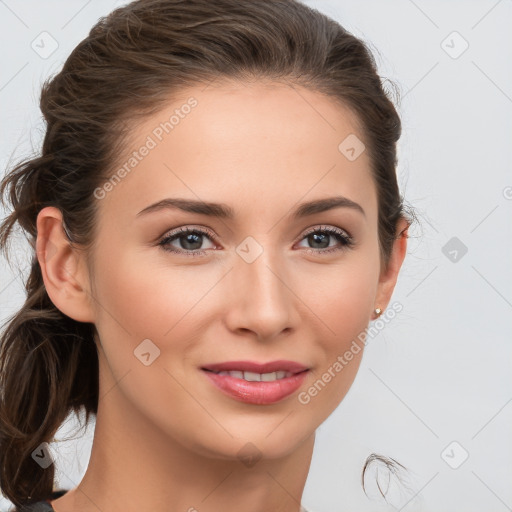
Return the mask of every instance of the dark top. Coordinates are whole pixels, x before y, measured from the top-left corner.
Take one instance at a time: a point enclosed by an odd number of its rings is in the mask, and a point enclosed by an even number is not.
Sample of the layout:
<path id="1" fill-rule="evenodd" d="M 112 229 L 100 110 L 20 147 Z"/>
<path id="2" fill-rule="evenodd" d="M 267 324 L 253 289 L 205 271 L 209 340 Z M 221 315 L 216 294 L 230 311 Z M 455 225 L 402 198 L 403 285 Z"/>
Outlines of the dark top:
<path id="1" fill-rule="evenodd" d="M 60 497 L 65 494 L 68 490 L 53 491 L 49 498 L 45 500 L 25 505 L 20 508 L 14 509 L 14 512 L 54 512 L 54 508 L 50 505 L 50 501 L 54 500 Z"/>

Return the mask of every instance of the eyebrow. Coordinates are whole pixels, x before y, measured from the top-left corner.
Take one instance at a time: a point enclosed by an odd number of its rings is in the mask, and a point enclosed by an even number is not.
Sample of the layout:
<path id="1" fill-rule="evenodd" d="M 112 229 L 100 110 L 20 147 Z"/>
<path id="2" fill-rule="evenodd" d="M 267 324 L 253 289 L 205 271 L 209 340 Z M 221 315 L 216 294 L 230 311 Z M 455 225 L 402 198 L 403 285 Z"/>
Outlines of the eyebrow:
<path id="1" fill-rule="evenodd" d="M 216 203 L 177 198 L 166 198 L 146 207 L 135 216 L 137 217 L 166 209 L 178 209 L 190 213 L 194 213 L 224 219 L 232 220 L 235 216 L 234 210 L 229 206 L 223 203 Z M 300 204 L 292 213 L 292 219 L 298 219 L 337 208 L 349 208 L 359 212 L 366 216 L 364 209 L 357 203 L 343 196 L 335 196 L 312 201 Z"/>

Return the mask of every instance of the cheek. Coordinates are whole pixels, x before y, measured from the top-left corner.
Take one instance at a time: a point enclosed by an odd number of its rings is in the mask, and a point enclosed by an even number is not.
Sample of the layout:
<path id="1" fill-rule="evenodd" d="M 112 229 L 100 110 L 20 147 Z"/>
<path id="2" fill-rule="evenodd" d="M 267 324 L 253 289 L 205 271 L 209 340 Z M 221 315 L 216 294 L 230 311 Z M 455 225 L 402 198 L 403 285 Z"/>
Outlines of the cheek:
<path id="1" fill-rule="evenodd" d="M 121 381 L 116 388 L 126 400 L 125 405 L 132 406 L 154 422 L 170 428 L 173 421 L 168 411 L 180 410 L 182 415 L 201 413 L 201 409 L 183 390 L 184 377 L 181 364 L 189 352 L 190 339 L 194 337 L 196 326 L 191 324 L 194 314 L 194 306 L 213 284 L 207 283 L 190 286 L 192 275 L 158 268 L 132 254 L 125 256 L 120 252 L 115 264 L 107 264 L 97 269 L 95 273 L 97 300 L 97 329 L 105 357 L 105 375 L 112 373 L 117 381 Z M 147 365 L 143 363 L 143 353 L 149 353 Z M 113 383 L 107 383 L 106 387 L 111 388 Z"/>
<path id="2" fill-rule="evenodd" d="M 302 293 L 308 299 L 304 300 L 317 318 L 322 334 L 316 338 L 319 345 L 316 352 L 319 356 L 316 369 L 310 383 L 311 395 L 305 396 L 305 400 L 314 398 L 315 404 L 327 413 L 337 406 L 349 390 L 357 374 L 364 350 L 364 336 L 370 320 L 371 311 L 373 310 L 378 278 L 378 259 L 369 255 L 359 254 L 358 257 L 339 265 L 337 270 L 330 269 L 323 274 L 317 273 L 315 277 L 316 286 L 312 287 L 309 279 L 308 296 L 305 289 Z"/>
<path id="3" fill-rule="evenodd" d="M 120 377 L 130 369 L 133 379 L 142 370 L 145 391 L 161 388 L 160 378 L 169 385 L 169 376 L 162 368 L 171 368 L 181 382 L 186 367 L 195 348 L 204 333 L 204 325 L 212 315 L 211 304 L 208 292 L 219 282 L 221 275 L 212 275 L 211 271 L 199 277 L 197 269 L 164 266 L 165 259 L 155 261 L 141 254 L 120 251 L 115 265 L 105 265 L 96 272 L 98 304 L 96 325 L 109 366 Z M 153 363 L 147 367 L 143 365 L 136 355 L 146 353 L 148 349 Z M 171 383 L 170 392 L 178 392 Z"/>
<path id="4" fill-rule="evenodd" d="M 148 258 L 141 254 L 118 251 L 115 265 L 105 265 L 97 270 L 96 281 L 97 298 L 99 303 L 97 310 L 100 323 L 111 324 L 118 330 L 123 330 L 133 338 L 146 338 L 165 339 L 175 326 L 200 299 L 203 292 L 201 284 L 194 281 L 194 287 L 190 286 L 193 273 L 175 272 L 171 269 L 156 265 Z"/>
<path id="5" fill-rule="evenodd" d="M 307 288 L 303 288 L 301 294 L 305 302 L 324 324 L 334 345 L 339 346 L 356 335 L 367 326 L 374 304 L 378 280 L 378 260 L 374 263 L 362 256 L 341 264 L 336 268 L 330 268 L 323 271 L 317 271 L 313 278 L 303 282 Z"/>

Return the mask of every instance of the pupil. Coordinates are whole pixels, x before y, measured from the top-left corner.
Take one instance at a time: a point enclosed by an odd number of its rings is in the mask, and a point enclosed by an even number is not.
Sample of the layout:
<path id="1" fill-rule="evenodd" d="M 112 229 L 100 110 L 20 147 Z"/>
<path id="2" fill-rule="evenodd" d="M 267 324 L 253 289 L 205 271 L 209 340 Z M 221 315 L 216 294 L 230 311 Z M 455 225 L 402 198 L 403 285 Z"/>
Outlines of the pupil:
<path id="1" fill-rule="evenodd" d="M 323 237 L 324 241 L 323 239 L 324 245 L 327 240 L 328 236 L 329 235 L 315 233 L 315 234 L 310 235 L 313 239 L 314 243 L 319 242 L 321 243 L 323 241 L 321 240 Z M 328 247 L 328 242 L 327 245 L 322 246 L 322 248 Z"/>
<path id="2" fill-rule="evenodd" d="M 185 240 L 185 249 L 193 250 L 199 248 L 201 244 L 201 239 L 202 235 L 198 234 L 188 234 L 184 236 Z M 187 246 L 189 243 L 189 239 L 193 239 L 190 243 L 193 245 L 195 243 L 197 244 L 199 240 L 199 247 L 193 247 Z"/>

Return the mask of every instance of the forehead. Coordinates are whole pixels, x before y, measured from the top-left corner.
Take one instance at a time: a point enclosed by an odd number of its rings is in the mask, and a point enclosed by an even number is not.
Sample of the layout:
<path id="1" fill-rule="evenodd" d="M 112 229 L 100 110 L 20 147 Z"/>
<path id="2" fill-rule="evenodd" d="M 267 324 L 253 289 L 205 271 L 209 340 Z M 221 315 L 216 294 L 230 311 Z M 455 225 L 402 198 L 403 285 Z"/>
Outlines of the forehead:
<path id="1" fill-rule="evenodd" d="M 371 211 L 376 201 L 368 154 L 364 149 L 356 159 L 346 157 L 346 140 L 360 152 L 364 138 L 357 118 L 350 109 L 329 97 L 299 86 L 266 81 L 250 83 L 224 81 L 183 89 L 159 111 L 132 126 L 128 150 L 112 170 L 112 174 L 124 167 L 123 177 L 112 187 L 102 208 L 110 208 L 131 218 L 150 202 L 170 196 L 176 196 L 233 204 L 234 209 L 250 206 L 254 209 L 262 209 L 273 204 L 290 205 L 302 198 L 309 199 L 327 195 L 343 194 L 359 202 L 366 202 Z"/>

